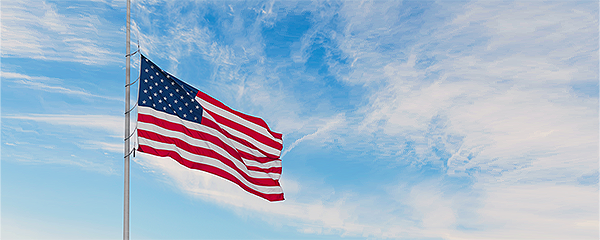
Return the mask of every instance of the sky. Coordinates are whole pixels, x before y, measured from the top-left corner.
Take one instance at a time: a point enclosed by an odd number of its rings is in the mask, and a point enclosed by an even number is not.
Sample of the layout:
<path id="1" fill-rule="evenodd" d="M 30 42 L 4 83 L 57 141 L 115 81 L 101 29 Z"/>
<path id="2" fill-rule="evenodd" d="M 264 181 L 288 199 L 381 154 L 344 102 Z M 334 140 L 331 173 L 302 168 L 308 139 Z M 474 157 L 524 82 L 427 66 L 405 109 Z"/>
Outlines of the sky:
<path id="1" fill-rule="evenodd" d="M 235 109 L 264 119 L 274 131 L 284 134 L 281 183 L 287 200 L 273 203 L 258 198 L 224 179 L 179 165 L 173 160 L 138 153 L 131 161 L 131 239 L 599 239 L 599 27 L 598 1 L 177 1 L 133 0 L 131 5 L 132 51 L 138 50 L 164 70 Z M 123 164 L 126 2 L 122 0 L 69 1 L 2 0 L 1 5 L 1 239 L 118 239 L 122 238 L 123 196 Z M 139 54 L 132 57 L 132 81 L 139 75 Z M 131 100 L 135 102 L 138 85 L 134 85 Z"/>

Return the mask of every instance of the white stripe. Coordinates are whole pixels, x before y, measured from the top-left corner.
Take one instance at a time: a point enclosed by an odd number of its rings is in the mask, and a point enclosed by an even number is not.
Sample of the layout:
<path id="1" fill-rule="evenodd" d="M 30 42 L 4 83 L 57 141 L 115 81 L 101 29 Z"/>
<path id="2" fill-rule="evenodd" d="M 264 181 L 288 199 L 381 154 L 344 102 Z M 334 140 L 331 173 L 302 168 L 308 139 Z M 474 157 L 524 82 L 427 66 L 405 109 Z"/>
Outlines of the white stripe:
<path id="1" fill-rule="evenodd" d="M 183 158 L 190 161 L 208 165 L 218 168 L 228 173 L 233 176 L 245 185 L 259 192 L 266 194 L 276 194 L 283 193 L 281 186 L 264 186 L 251 183 L 246 180 L 243 176 L 233 169 L 221 162 L 213 158 L 208 157 L 200 155 L 196 155 L 179 148 L 173 144 L 167 144 L 150 140 L 151 139 L 140 138 L 139 141 L 140 145 L 144 145 L 149 146 L 155 149 L 162 150 L 167 150 L 176 152 Z"/>
<path id="2" fill-rule="evenodd" d="M 264 163 L 259 162 L 254 160 L 247 159 L 243 157 L 242 158 L 244 161 L 246 166 L 250 166 L 266 169 L 277 167 L 282 167 L 281 161 L 280 160 L 272 161 Z"/>
<path id="3" fill-rule="evenodd" d="M 271 177 L 271 178 L 275 180 L 279 180 L 281 176 L 281 174 L 277 173 L 268 173 Z"/>
<path id="4" fill-rule="evenodd" d="M 267 157 L 259 151 L 255 149 L 249 147 L 232 139 L 228 138 L 218 131 L 209 127 L 197 123 L 184 120 L 178 117 L 164 112 L 158 111 L 150 107 L 138 106 L 138 113 L 146 114 L 147 115 L 151 115 L 169 122 L 180 124 L 185 126 L 188 128 L 212 135 L 218 138 L 222 141 L 233 147 L 239 151 L 244 152 L 256 157 Z M 202 116 L 210 119 L 215 122 L 210 115 L 205 111 Z"/>
<path id="5" fill-rule="evenodd" d="M 266 173 L 247 169 L 247 166 L 231 155 L 225 150 L 219 146 L 209 141 L 202 140 L 191 137 L 183 133 L 176 131 L 168 130 L 153 124 L 142 122 L 138 122 L 138 129 L 145 130 L 156 133 L 160 135 L 175 138 L 187 143 L 193 146 L 201 148 L 213 150 L 218 154 L 228 159 L 234 163 L 236 167 L 244 172 L 249 176 L 253 178 L 271 178 L 271 176 Z"/>
<path id="6" fill-rule="evenodd" d="M 269 131 L 264 127 L 247 120 L 239 116 L 221 108 L 214 105 L 208 102 L 197 96 L 196 95 L 196 100 L 199 101 L 203 108 L 205 108 L 212 112 L 230 120 L 239 124 L 245 126 L 266 137 L 272 139 L 272 140 L 281 144 L 284 143 L 280 139 L 273 137 Z"/>

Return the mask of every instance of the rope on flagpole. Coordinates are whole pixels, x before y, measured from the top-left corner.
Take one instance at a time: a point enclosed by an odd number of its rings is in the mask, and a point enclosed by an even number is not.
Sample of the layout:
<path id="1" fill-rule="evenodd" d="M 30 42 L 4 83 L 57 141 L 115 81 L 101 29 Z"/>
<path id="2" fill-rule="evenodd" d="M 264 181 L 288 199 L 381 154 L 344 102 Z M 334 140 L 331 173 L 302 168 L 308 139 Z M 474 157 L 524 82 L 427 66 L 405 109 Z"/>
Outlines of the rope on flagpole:
<path id="1" fill-rule="evenodd" d="M 137 123 L 130 135 L 123 140 L 126 141 L 130 139 L 135 133 L 135 132 L 137 129 Z"/>
<path id="2" fill-rule="evenodd" d="M 130 156 L 132 153 L 134 158 L 135 157 L 135 153 L 136 149 L 135 148 L 131 148 L 133 149 L 124 157 L 126 158 Z"/>
<path id="3" fill-rule="evenodd" d="M 137 106 L 138 103 L 136 102 L 134 106 L 129 110 L 124 113 L 127 114 L 134 110 Z"/>
<path id="4" fill-rule="evenodd" d="M 126 84 L 125 87 L 128 87 L 136 83 L 140 78 L 138 75 L 138 78 L 133 82 L 129 84 Z"/>
<path id="5" fill-rule="evenodd" d="M 129 57 L 133 56 L 138 53 L 139 49 L 133 52 L 134 53 L 126 54 L 125 57 Z"/>

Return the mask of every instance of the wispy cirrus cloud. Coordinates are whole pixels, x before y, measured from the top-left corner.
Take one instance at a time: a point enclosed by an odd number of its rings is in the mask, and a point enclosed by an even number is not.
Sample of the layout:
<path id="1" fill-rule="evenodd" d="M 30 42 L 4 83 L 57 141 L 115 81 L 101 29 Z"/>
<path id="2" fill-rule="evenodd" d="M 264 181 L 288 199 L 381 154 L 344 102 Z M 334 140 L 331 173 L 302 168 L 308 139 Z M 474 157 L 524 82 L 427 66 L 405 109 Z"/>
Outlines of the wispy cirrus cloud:
<path id="1" fill-rule="evenodd" d="M 0 74 L 3 79 L 14 82 L 17 86 L 29 88 L 48 92 L 52 92 L 78 96 L 83 97 L 88 97 L 99 98 L 116 101 L 123 101 L 122 99 L 118 98 L 99 95 L 93 94 L 83 90 L 64 87 L 60 80 L 41 76 L 30 76 L 18 73 L 10 72 L 1 72 Z"/>
<path id="2" fill-rule="evenodd" d="M 596 81 L 598 60 L 597 6 L 588 6 L 584 3 L 541 3 L 474 2 L 448 8 L 456 12 L 440 11 L 446 5 L 442 2 L 433 15 L 448 16 L 431 28 L 418 30 L 417 41 L 408 40 L 408 47 L 381 47 L 382 42 L 402 33 L 396 26 L 403 15 L 388 15 L 379 11 L 399 11 L 400 4 L 365 2 L 344 4 L 347 25 L 346 34 L 353 38 L 340 38 L 340 46 L 352 60 L 351 71 L 345 80 L 353 84 L 376 85 L 367 106 L 361 110 L 366 114 L 360 128 L 373 133 L 380 139 L 406 139 L 416 145 L 417 160 L 435 164 L 450 176 L 470 177 L 476 182 L 474 192 L 482 195 L 475 200 L 480 204 L 474 214 L 478 221 L 491 221 L 496 217 L 487 213 L 504 211 L 502 217 L 507 222 L 512 214 L 517 218 L 540 223 L 525 231 L 517 225 L 503 225 L 505 234 L 494 235 L 493 224 L 472 227 L 489 231 L 456 231 L 456 224 L 463 221 L 458 213 L 465 210 L 465 206 L 451 206 L 451 224 L 440 227 L 423 223 L 422 227 L 436 229 L 458 238 L 529 238 L 542 232 L 548 233 L 547 238 L 565 238 L 580 231 L 587 233 L 585 238 L 597 236 L 597 188 L 579 184 L 582 177 L 598 175 L 598 94 L 584 95 L 572 86 L 578 82 Z M 582 206 L 572 216 L 579 225 L 572 226 L 548 210 L 543 217 L 539 208 L 533 207 L 537 202 L 551 209 L 556 205 Z M 527 190 L 516 193 L 510 189 L 533 189 L 540 186 L 539 194 L 554 199 L 546 201 L 527 197 L 514 205 L 494 206 L 500 201 L 512 201 Z M 430 121 L 441 117 L 445 120 L 438 139 L 428 137 L 431 128 Z M 446 157 L 429 158 L 433 147 L 439 152 L 446 152 Z M 459 146 L 447 141 L 448 136 L 459 136 Z M 390 151 L 396 147 L 401 154 L 403 145 L 387 145 Z M 577 194 L 581 199 L 562 196 Z M 590 213 L 578 214 L 586 208 Z M 575 40 L 570 39 L 572 35 L 580 36 Z"/>
<path id="3" fill-rule="evenodd" d="M 296 140 L 282 152 L 281 156 L 282 158 L 295 147 L 300 143 L 307 140 L 315 140 L 326 141 L 331 139 L 325 135 L 332 130 L 340 127 L 344 127 L 345 123 L 345 118 L 343 114 L 339 114 L 331 119 L 322 119 L 325 120 L 323 125 L 318 127 L 315 132 L 305 135 L 300 138 Z"/>
<path id="4" fill-rule="evenodd" d="M 165 182 L 176 187 L 193 196 L 228 207 L 245 211 L 250 210 L 261 213 L 262 219 L 273 224 L 284 220 L 287 225 L 298 227 L 300 231 L 307 233 L 341 234 L 346 235 L 374 235 L 380 228 L 370 225 L 365 225 L 354 218 L 354 208 L 360 207 L 358 202 L 348 201 L 344 198 L 333 201 L 324 201 L 318 197 L 305 201 L 295 200 L 295 196 L 304 192 L 327 194 L 324 189 L 309 187 L 291 179 L 282 179 L 281 184 L 287 195 L 287 201 L 272 203 L 248 194 L 226 180 L 210 174 L 195 170 L 191 170 L 168 158 L 163 158 L 142 154 L 133 160 L 151 172 L 155 172 L 157 176 L 162 175 Z M 364 206 L 362 210 L 366 211 L 369 206 Z"/>
<path id="5" fill-rule="evenodd" d="M 110 26 L 109 22 L 93 13 L 94 9 L 102 11 L 101 6 L 95 5 L 91 8 L 72 3 L 71 8 L 81 8 L 82 12 L 76 15 L 68 15 L 62 14 L 58 11 L 55 3 L 44 1 L 5 1 L 2 6 L 4 10 L 2 18 L 2 57 L 14 57 L 40 59 L 55 61 L 62 61 L 77 62 L 89 65 L 114 63 L 120 61 L 119 53 L 113 51 L 114 43 L 113 39 L 121 34 L 114 26 Z"/>
<path id="6" fill-rule="evenodd" d="M 53 164 L 77 166 L 83 169 L 108 174 L 116 174 L 117 170 L 112 166 L 115 163 L 89 153 L 89 149 L 103 150 L 112 153 L 122 153 L 123 124 L 124 122 L 122 117 L 106 115 L 83 115 L 61 114 L 7 114 L 2 116 L 3 122 L 3 142 L 10 146 L 3 150 L 3 161 L 16 161 L 29 164 Z M 24 149 L 35 149 L 35 151 L 27 153 L 23 152 Z M 44 124 L 50 124 L 57 127 L 46 128 Z M 30 127 L 32 129 L 24 129 L 20 124 Z M 132 123 L 133 130 L 136 123 Z M 16 124 L 15 120 L 21 121 Z"/>
<path id="7" fill-rule="evenodd" d="M 57 125 L 61 125 L 79 127 L 100 129 L 117 136 L 122 136 L 124 131 L 124 121 L 123 117 L 107 115 L 84 115 L 62 114 L 23 114 L 19 115 L 13 114 L 11 115 L 3 115 L 2 118 L 9 119 L 26 120 L 40 122 L 44 122 Z"/>

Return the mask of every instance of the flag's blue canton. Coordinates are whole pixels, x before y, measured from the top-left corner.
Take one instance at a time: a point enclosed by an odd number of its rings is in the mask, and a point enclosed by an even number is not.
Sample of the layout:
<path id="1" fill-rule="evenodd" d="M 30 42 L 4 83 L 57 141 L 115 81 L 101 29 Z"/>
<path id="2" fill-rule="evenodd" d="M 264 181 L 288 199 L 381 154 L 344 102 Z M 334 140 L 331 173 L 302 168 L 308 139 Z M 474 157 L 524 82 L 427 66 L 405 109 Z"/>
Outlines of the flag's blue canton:
<path id="1" fill-rule="evenodd" d="M 175 115 L 183 119 L 199 123 L 201 122 L 203 110 L 201 106 L 195 99 L 198 90 L 183 82 L 159 68 L 143 56 L 141 58 L 141 72 L 140 76 L 138 105 L 150 107 L 160 111 Z"/>

